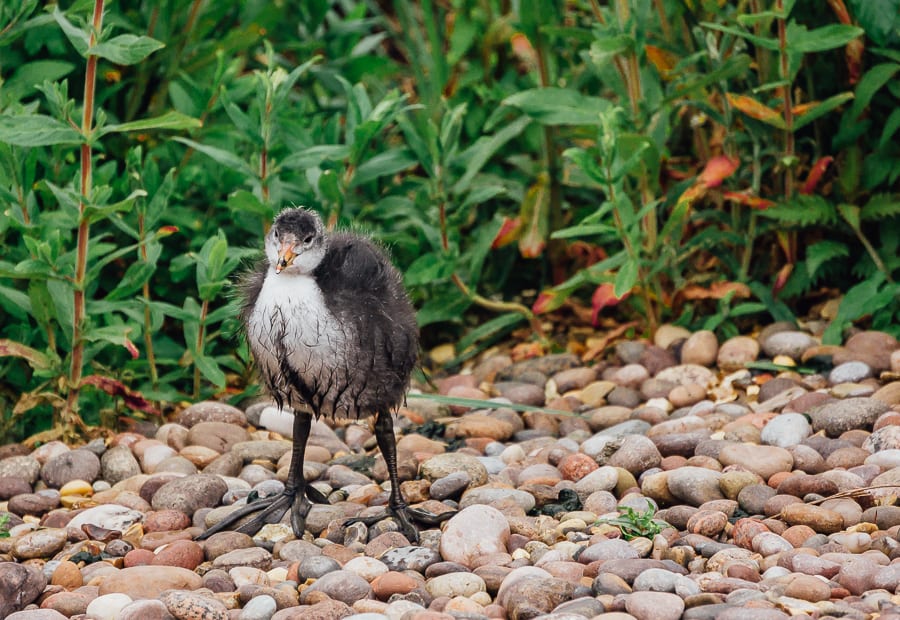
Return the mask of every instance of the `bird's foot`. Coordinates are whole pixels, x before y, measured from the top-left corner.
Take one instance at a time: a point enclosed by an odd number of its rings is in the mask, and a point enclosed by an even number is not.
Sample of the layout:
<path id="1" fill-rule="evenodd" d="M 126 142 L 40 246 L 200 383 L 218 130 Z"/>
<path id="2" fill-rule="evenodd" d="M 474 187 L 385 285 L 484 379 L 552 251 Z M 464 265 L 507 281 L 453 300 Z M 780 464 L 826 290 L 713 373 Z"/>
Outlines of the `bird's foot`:
<path id="1" fill-rule="evenodd" d="M 250 535 L 254 534 L 267 524 L 280 522 L 285 513 L 290 509 L 291 513 L 290 519 L 293 532 L 298 539 L 304 535 L 306 517 L 312 505 L 310 499 L 319 503 L 325 498 L 320 492 L 312 487 L 306 487 L 305 492 L 299 492 L 295 489 L 286 489 L 279 494 L 256 500 L 231 512 L 223 519 L 198 536 L 196 540 L 204 540 L 221 531 L 232 530 Z M 258 513 L 254 517 L 234 528 L 243 518 L 254 513 Z"/>
<path id="2" fill-rule="evenodd" d="M 393 516 L 398 523 L 400 531 L 411 543 L 419 543 L 419 534 L 414 521 L 429 525 L 438 525 L 456 514 L 456 511 L 450 511 L 437 514 L 403 504 L 398 506 L 385 506 L 385 513 L 366 517 L 355 517 L 348 519 L 343 522 L 344 527 L 356 523 L 362 523 L 370 527 L 387 516 Z"/>

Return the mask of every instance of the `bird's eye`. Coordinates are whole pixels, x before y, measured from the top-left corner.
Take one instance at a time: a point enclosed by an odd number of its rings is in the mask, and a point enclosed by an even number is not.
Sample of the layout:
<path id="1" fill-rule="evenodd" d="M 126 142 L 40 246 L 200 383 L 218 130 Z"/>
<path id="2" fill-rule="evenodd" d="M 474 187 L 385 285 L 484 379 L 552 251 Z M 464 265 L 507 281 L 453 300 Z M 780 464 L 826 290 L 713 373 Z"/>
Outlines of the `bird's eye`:
<path id="1" fill-rule="evenodd" d="M 304 238 L 303 242 L 305 245 L 309 245 L 312 243 L 314 239 L 314 235 L 310 234 Z"/>

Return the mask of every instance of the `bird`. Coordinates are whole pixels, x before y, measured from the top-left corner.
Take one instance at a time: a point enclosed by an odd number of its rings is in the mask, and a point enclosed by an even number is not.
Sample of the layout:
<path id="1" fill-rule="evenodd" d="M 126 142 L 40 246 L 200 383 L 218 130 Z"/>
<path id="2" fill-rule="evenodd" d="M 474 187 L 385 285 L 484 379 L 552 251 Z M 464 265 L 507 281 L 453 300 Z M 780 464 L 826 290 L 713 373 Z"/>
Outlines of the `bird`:
<path id="1" fill-rule="evenodd" d="M 278 523 L 290 508 L 290 523 L 296 537 L 301 538 L 312 502 L 328 502 L 322 493 L 306 483 L 303 474 L 303 460 L 313 418 L 374 419 L 374 434 L 387 466 L 391 486 L 387 509 L 409 541 L 419 541 L 413 519 L 434 523 L 434 514 L 408 506 L 402 494 L 397 470 L 397 453 L 392 414 L 403 403 L 418 356 L 419 336 L 415 312 L 398 272 L 381 246 L 364 235 L 348 231 L 326 231 L 319 214 L 303 207 L 288 207 L 279 212 L 265 237 L 265 260 L 247 274 L 239 287 L 242 293 L 241 322 L 263 383 L 279 408 L 290 407 L 294 413 L 292 455 L 283 493 L 257 500 L 234 511 L 198 537 L 202 539 L 232 527 L 248 515 L 258 513 L 233 529 L 252 535 L 267 523 Z M 371 523 L 382 517 L 348 519 L 345 523 Z"/>

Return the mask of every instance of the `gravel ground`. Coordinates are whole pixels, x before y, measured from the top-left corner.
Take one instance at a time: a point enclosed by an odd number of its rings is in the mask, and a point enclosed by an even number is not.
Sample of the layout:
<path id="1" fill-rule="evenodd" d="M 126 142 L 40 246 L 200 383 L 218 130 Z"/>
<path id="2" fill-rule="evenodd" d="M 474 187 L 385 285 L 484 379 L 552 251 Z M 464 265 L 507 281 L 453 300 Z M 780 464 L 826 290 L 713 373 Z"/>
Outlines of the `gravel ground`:
<path id="1" fill-rule="evenodd" d="M 821 345 L 815 335 L 788 324 L 772 324 L 756 334 L 718 342 L 714 333 L 662 326 L 652 342 L 620 341 L 602 361 L 587 365 L 573 352 L 517 361 L 496 350 L 461 372 L 435 381 L 443 395 L 490 401 L 484 408 L 470 408 L 411 397 L 399 416 L 399 466 L 406 499 L 433 512 L 458 511 L 439 528 L 423 529 L 417 545 L 405 539 L 391 519 L 342 527 L 345 518 L 383 511 L 387 471 L 367 425 L 315 422 L 303 474 L 332 501 L 312 507 L 303 539 L 297 540 L 286 523 L 269 525 L 255 536 L 223 531 L 200 543 L 194 537 L 252 496 L 280 493 L 288 466 L 290 418 L 262 401 L 242 410 L 217 402 L 195 403 L 159 429 L 122 433 L 75 448 L 53 441 L 32 451 L 19 444 L 0 446 L 0 515 L 10 536 L 0 539 L 0 617 L 20 620 L 53 618 L 223 620 L 338 619 L 369 620 L 512 619 L 765 620 L 790 617 L 900 619 L 900 506 L 893 505 L 900 485 L 900 343 L 884 332 L 856 332 L 840 347 Z M 634 511 L 637 531 L 610 522 L 627 509 Z M 769 360 L 794 370 L 747 370 L 746 363 Z M 516 412 L 509 403 L 538 406 L 569 413 Z"/>

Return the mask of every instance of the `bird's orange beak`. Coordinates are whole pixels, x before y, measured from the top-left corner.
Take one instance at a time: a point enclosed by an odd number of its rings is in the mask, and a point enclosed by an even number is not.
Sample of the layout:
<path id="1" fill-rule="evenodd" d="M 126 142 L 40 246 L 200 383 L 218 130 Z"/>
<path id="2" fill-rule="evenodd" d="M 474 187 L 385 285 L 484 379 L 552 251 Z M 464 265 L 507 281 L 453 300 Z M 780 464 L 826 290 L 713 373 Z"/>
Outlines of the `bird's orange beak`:
<path id="1" fill-rule="evenodd" d="M 293 250 L 293 245 L 289 243 L 282 243 L 279 248 L 278 254 L 278 258 L 276 262 L 275 269 L 276 275 L 284 269 L 291 265 L 296 255 Z"/>

